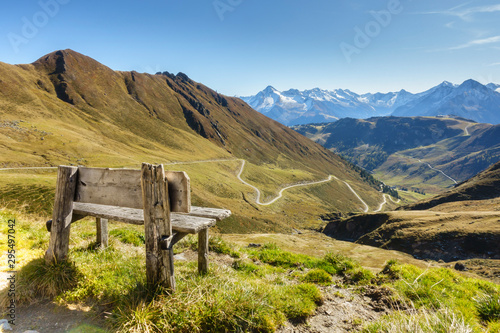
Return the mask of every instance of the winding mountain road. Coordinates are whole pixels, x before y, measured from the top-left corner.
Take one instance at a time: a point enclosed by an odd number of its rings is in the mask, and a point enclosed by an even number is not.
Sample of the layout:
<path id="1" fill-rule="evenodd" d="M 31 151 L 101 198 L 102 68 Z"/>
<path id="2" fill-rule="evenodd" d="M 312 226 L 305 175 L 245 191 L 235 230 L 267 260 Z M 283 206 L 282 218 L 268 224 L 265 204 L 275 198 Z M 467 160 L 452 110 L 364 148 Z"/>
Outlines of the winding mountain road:
<path id="1" fill-rule="evenodd" d="M 458 184 L 458 182 L 454 179 L 445 173 L 441 170 L 433 167 L 428 163 L 427 162 L 423 162 L 419 159 L 418 161 L 421 163 L 425 164 L 431 169 L 435 171 L 439 172 L 452 181 L 456 184 Z"/>
<path id="2" fill-rule="evenodd" d="M 383 200 L 384 200 L 379 206 L 377 210 L 374 210 L 374 212 L 378 212 L 382 211 L 382 210 L 385 204 L 386 206 L 387 202 L 387 195 L 385 194 L 383 194 Z"/>
<path id="3" fill-rule="evenodd" d="M 310 186 L 325 183 L 330 181 L 333 179 L 338 180 L 343 182 L 362 204 L 364 206 L 363 210 L 366 214 L 369 210 L 369 207 L 357 192 L 345 181 L 339 179 L 335 176 L 329 175 L 327 179 L 316 181 L 302 183 L 288 186 L 280 190 L 280 191 L 277 197 L 267 202 L 263 202 L 260 200 L 261 192 L 258 188 L 250 184 L 241 178 L 243 172 L 247 161 L 243 159 L 216 159 L 214 160 L 203 160 L 197 161 L 177 162 L 165 163 L 165 165 L 175 165 L 190 164 L 207 163 L 220 162 L 241 161 L 242 163 L 240 170 L 237 177 L 242 183 L 250 187 L 255 191 L 257 195 L 255 200 L 256 204 L 263 206 L 267 206 L 274 203 L 282 197 L 285 191 L 297 187 Z M 57 167 L 22 167 L 18 168 L 0 168 L 0 171 L 7 170 L 25 170 L 48 169 L 57 169 Z M 380 211 L 387 202 L 387 199 L 384 193 L 383 197 L 384 201 L 376 212 Z"/>
<path id="4" fill-rule="evenodd" d="M 56 169 L 59 167 L 21 167 L 17 168 L 0 168 L 0 171 L 15 170 L 29 170 L 46 169 Z"/>
<path id="5" fill-rule="evenodd" d="M 468 124 L 464 129 L 464 134 L 465 136 L 469 136 L 470 134 L 468 130 L 473 124 Z"/>
<path id="6" fill-rule="evenodd" d="M 242 165 L 240 171 L 237 176 L 238 179 L 244 184 L 254 189 L 257 194 L 256 200 L 256 204 L 264 206 L 271 205 L 282 197 L 284 191 L 295 187 L 307 186 L 324 183 L 331 181 L 334 177 L 335 176 L 330 175 L 327 179 L 319 181 L 310 182 L 299 184 L 288 186 L 280 190 L 278 196 L 270 201 L 266 202 L 265 203 L 260 200 L 261 195 L 261 191 L 256 187 L 250 184 L 241 178 L 242 173 L 243 173 L 246 162 L 246 160 L 240 160 L 242 161 Z"/>
<path id="7" fill-rule="evenodd" d="M 369 211 L 369 207 L 366 203 L 359 195 L 346 181 L 341 181 L 344 183 L 345 183 L 350 190 L 358 199 L 364 206 L 364 208 L 363 212 L 366 213 Z M 334 177 L 337 179 L 339 178 Z"/>

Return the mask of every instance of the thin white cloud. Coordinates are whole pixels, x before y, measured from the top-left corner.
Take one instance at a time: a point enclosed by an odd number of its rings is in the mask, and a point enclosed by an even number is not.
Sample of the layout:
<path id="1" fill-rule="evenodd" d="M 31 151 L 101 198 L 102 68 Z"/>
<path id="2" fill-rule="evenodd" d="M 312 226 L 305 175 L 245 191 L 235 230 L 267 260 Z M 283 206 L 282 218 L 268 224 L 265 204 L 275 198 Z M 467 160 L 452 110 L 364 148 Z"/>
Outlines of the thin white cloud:
<path id="1" fill-rule="evenodd" d="M 465 3 L 458 6 L 452 8 L 448 10 L 440 11 L 435 11 L 423 12 L 419 14 L 436 14 L 453 16 L 461 18 L 463 20 L 470 20 L 474 14 L 487 13 L 491 13 L 500 12 L 500 5 L 478 6 L 479 7 L 462 8 L 466 6 L 471 3 Z"/>
<path id="2" fill-rule="evenodd" d="M 452 21 L 450 22 L 446 24 L 445 23 L 445 27 L 450 28 L 450 29 L 454 27 L 455 23 L 455 21 Z"/>
<path id="3" fill-rule="evenodd" d="M 496 62 L 498 63 L 494 63 L 487 65 L 490 67 L 496 66 L 500 66 L 500 62 Z"/>
<path id="4" fill-rule="evenodd" d="M 453 47 L 448 48 L 448 50 L 456 50 L 468 48 L 476 46 L 480 46 L 485 45 L 492 44 L 500 42 L 500 36 L 493 36 L 495 37 L 491 37 L 483 39 L 478 39 L 470 41 L 464 44 Z"/>

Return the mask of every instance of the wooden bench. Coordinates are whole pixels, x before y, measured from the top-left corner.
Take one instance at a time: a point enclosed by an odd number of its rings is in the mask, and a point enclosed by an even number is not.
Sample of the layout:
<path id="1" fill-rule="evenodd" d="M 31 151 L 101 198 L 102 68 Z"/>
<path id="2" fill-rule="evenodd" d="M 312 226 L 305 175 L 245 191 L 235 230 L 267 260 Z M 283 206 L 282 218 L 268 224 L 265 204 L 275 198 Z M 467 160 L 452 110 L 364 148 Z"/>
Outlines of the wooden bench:
<path id="1" fill-rule="evenodd" d="M 145 226 L 146 272 L 148 285 L 153 286 L 160 285 L 174 291 L 175 283 L 173 260 L 173 246 L 188 234 L 198 234 L 198 269 L 200 273 L 208 273 L 208 229 L 218 221 L 231 215 L 229 210 L 191 206 L 190 193 L 190 180 L 186 173 L 165 171 L 163 165 L 154 166 L 143 162 L 142 170 L 91 168 L 81 167 L 59 166 L 53 214 L 53 219 L 47 222 L 47 228 L 51 233 L 49 247 L 45 254 L 46 263 L 52 263 L 67 259 L 69 247 L 70 224 L 87 216 L 96 217 L 97 235 L 97 243 L 104 247 L 108 246 L 108 220 Z"/>

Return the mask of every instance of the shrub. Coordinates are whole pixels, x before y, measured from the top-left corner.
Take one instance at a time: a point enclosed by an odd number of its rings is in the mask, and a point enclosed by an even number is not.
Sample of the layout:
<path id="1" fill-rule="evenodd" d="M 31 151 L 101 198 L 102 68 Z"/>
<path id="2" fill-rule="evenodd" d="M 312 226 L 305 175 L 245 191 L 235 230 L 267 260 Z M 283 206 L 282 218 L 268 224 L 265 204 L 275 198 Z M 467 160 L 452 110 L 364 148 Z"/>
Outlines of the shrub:
<path id="1" fill-rule="evenodd" d="M 345 273 L 345 280 L 350 283 L 360 284 L 361 283 L 369 283 L 376 276 L 369 270 L 361 267 L 357 267 L 355 268 L 350 270 Z"/>
<path id="2" fill-rule="evenodd" d="M 323 285 L 329 285 L 332 283 L 332 279 L 331 275 L 326 272 L 325 270 L 321 269 L 312 269 L 303 277 L 303 281 L 311 283 L 315 283 Z"/>
<path id="3" fill-rule="evenodd" d="M 55 297 L 68 290 L 75 288 L 82 275 L 73 262 L 65 261 L 59 263 L 47 265 L 44 259 L 36 259 L 23 267 L 19 273 L 18 288 L 19 292 L 18 294 L 20 302 L 30 302 L 35 298 L 50 299 Z"/>

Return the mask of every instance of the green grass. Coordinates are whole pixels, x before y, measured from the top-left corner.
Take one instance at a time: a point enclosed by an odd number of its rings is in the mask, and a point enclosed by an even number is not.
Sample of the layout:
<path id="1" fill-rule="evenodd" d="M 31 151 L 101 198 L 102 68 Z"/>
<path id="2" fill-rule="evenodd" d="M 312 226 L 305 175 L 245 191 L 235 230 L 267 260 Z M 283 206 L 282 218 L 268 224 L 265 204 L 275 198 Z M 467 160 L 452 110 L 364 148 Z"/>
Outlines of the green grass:
<path id="1" fill-rule="evenodd" d="M 476 308 L 478 312 L 481 319 L 486 322 L 496 321 L 500 321 L 500 295 L 499 291 L 494 293 L 488 293 L 480 296 L 476 298 Z"/>
<path id="2" fill-rule="evenodd" d="M 140 246 L 144 244 L 145 244 L 145 239 L 144 232 L 143 232 L 136 230 L 130 229 L 126 229 L 120 228 L 122 229 L 115 229 L 110 231 L 108 235 L 118 238 L 122 243 L 126 244 L 130 244 L 136 246 Z"/>
<path id="3" fill-rule="evenodd" d="M 378 276 L 379 281 L 394 290 L 396 297 L 413 311 L 409 313 L 402 311 L 397 311 L 375 323 L 371 323 L 364 328 L 363 332 L 483 332 L 485 327 L 489 327 L 493 330 L 499 323 L 498 295 L 500 287 L 493 283 L 478 279 L 465 277 L 457 272 L 447 268 L 437 268 L 421 269 L 414 266 L 401 264 L 391 260 Z"/>
<path id="4" fill-rule="evenodd" d="M 332 284 L 333 281 L 331 275 L 326 272 L 325 270 L 321 269 L 313 269 L 306 273 L 303 278 L 303 281 L 311 283 L 315 283 L 323 285 L 328 285 Z"/>
<path id="5" fill-rule="evenodd" d="M 350 259 L 339 254 L 329 253 L 321 258 L 312 257 L 307 255 L 294 253 L 282 250 L 276 245 L 272 243 L 268 243 L 258 250 L 249 250 L 250 257 L 254 259 L 270 265 L 289 269 L 306 270 L 315 270 L 316 274 L 320 270 L 331 275 L 338 275 L 343 277 L 346 283 L 362 283 L 370 281 L 374 276 L 371 272 L 363 268 L 358 264 Z"/>
<path id="6" fill-rule="evenodd" d="M 47 266 L 42 256 L 48 244 L 48 237 L 40 244 L 36 238 L 44 227 L 43 221 L 32 223 L 26 215 L 14 214 L 3 211 L 2 220 L 16 217 L 16 236 L 26 240 L 22 248 L 36 248 L 20 270 L 18 278 L 18 304 L 28 304 L 45 299 L 53 299 L 62 304 L 71 303 L 94 304 L 96 310 L 109 312 L 108 330 L 123 332 L 162 332 L 169 331 L 192 332 L 251 331 L 272 332 L 286 320 L 304 320 L 313 313 L 323 297 L 316 284 L 301 281 L 298 277 L 286 277 L 283 266 L 259 265 L 247 266 L 212 264 L 208 275 L 200 276 L 197 272 L 197 262 L 176 261 L 177 292 L 171 295 L 161 290 L 147 290 L 146 285 L 143 235 L 139 227 L 110 223 L 110 246 L 105 249 L 96 248 L 94 238 L 95 223 L 85 219 L 72 226 L 71 248 L 69 255 L 70 261 Z M 209 243 L 212 253 L 226 254 L 237 258 L 243 254 L 233 245 L 227 243 L 219 237 L 211 237 Z M 178 246 L 184 250 L 196 247 L 196 237 L 188 236 Z M 6 302 L 6 294 L 1 301 Z M 257 269 L 261 274 L 254 274 Z"/>
<path id="7" fill-rule="evenodd" d="M 362 291 L 365 285 L 378 286 L 392 290 L 393 304 L 402 304 L 407 311 L 395 311 L 377 321 L 365 325 L 364 332 L 480 332 L 488 328 L 492 332 L 499 332 L 498 305 L 499 286 L 486 281 L 469 278 L 449 269 L 422 269 L 391 260 L 380 273 L 375 275 L 352 260 L 338 253 L 328 253 L 320 258 L 283 250 L 275 244 L 268 243 L 259 248 L 239 248 L 217 236 L 210 238 L 211 260 L 209 275 L 198 275 L 196 261 L 175 261 L 177 291 L 173 295 L 161 289 L 149 290 L 146 286 L 144 248 L 140 227 L 110 223 L 110 245 L 107 249 L 95 248 L 95 221 L 83 220 L 73 225 L 69 257 L 71 261 L 47 266 L 42 258 L 49 241 L 42 220 L 33 220 L 26 215 L 16 214 L 3 210 L 0 214 L 2 221 L 16 217 L 16 234 L 22 241 L 18 244 L 20 257 L 18 284 L 18 300 L 20 304 L 28 304 L 44 299 L 52 299 L 61 304 L 91 304 L 95 313 L 107 313 L 106 330 L 112 332 L 225 332 L 273 332 L 286 321 L 305 322 L 323 301 L 322 288 L 335 282 L 336 286 Z M 196 249 L 197 236 L 188 236 L 176 245 L 178 252 Z M 6 223 L 2 223 L 2 232 L 6 232 Z M 5 293 L 0 299 L 6 301 Z"/>
<path id="8" fill-rule="evenodd" d="M 19 281 L 17 287 L 22 290 L 20 301 L 23 303 L 29 303 L 36 299 L 50 299 L 54 298 L 67 290 L 74 289 L 77 285 L 78 281 L 82 279 L 81 274 L 73 262 L 63 262 L 54 264 L 46 265 L 44 259 L 37 259 L 32 261 L 21 269 L 19 273 Z"/>
<path id="9" fill-rule="evenodd" d="M 390 316 L 387 316 L 377 322 L 366 325 L 361 331 L 363 333 L 470 333 L 476 331 L 460 317 L 453 313 L 451 313 L 445 309 L 440 311 L 413 311 L 408 314 L 400 312 Z"/>

